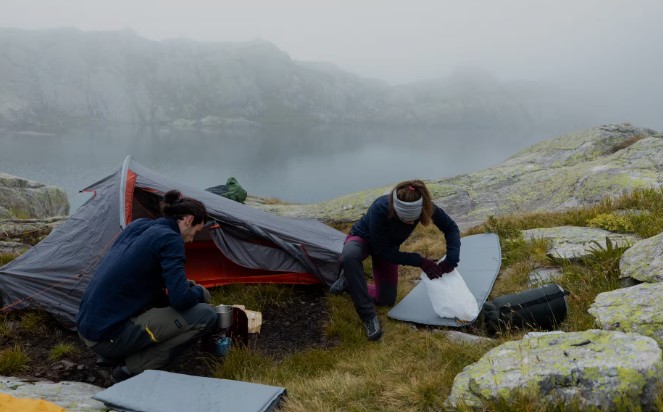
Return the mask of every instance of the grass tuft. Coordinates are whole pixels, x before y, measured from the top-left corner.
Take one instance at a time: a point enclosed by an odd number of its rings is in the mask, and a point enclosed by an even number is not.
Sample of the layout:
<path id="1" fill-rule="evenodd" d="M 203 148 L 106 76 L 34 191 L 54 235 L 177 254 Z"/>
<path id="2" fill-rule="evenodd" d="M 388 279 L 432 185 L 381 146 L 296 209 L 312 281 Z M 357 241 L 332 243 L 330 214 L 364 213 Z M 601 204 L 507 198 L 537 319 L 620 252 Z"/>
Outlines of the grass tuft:
<path id="1" fill-rule="evenodd" d="M 9 375 L 26 369 L 29 361 L 29 358 L 26 352 L 22 347 L 16 345 L 12 347 L 0 350 L 0 375 Z"/>
<path id="2" fill-rule="evenodd" d="M 74 345 L 70 343 L 58 343 L 51 349 L 48 356 L 49 360 L 53 361 L 68 357 L 68 356 L 73 355 L 78 353 L 78 348 Z"/>
<path id="3" fill-rule="evenodd" d="M 46 329 L 46 324 L 51 321 L 51 320 L 45 312 L 39 311 L 31 311 L 23 314 L 20 320 L 20 324 L 22 328 L 25 332 L 36 334 L 45 333 Z"/>

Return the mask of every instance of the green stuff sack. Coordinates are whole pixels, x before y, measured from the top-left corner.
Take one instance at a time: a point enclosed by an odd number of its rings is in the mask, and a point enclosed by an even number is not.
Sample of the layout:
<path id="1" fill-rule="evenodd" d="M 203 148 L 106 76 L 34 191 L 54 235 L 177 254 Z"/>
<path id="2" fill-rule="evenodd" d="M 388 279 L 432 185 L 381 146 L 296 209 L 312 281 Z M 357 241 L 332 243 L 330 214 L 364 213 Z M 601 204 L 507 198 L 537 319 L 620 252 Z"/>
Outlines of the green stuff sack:
<path id="1" fill-rule="evenodd" d="M 213 187 L 211 187 L 204 190 L 232 200 L 242 203 L 246 200 L 247 193 L 239 183 L 235 177 L 229 177 L 226 184 Z"/>
<path id="2" fill-rule="evenodd" d="M 227 193 L 226 191 L 225 197 L 238 202 L 243 203 L 246 199 L 247 193 L 239 183 L 235 177 L 229 177 L 226 183 Z"/>

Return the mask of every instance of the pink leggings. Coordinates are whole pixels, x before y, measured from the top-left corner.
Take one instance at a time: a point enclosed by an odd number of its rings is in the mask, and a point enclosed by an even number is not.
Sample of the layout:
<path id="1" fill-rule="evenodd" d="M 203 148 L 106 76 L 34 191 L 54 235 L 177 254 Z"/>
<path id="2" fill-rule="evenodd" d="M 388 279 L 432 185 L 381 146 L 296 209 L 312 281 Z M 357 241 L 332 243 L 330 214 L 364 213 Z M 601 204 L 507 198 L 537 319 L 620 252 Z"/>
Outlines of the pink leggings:
<path id="1" fill-rule="evenodd" d="M 398 265 L 376 257 L 371 254 L 370 246 L 367 240 L 355 235 L 347 235 L 341 256 L 341 263 L 346 281 L 346 287 L 355 305 L 356 310 L 362 320 L 367 320 L 375 316 L 374 304 L 385 306 L 392 306 L 396 302 L 398 278 Z M 363 269 L 363 261 L 370 255 L 372 259 L 374 284 L 367 284 Z"/>

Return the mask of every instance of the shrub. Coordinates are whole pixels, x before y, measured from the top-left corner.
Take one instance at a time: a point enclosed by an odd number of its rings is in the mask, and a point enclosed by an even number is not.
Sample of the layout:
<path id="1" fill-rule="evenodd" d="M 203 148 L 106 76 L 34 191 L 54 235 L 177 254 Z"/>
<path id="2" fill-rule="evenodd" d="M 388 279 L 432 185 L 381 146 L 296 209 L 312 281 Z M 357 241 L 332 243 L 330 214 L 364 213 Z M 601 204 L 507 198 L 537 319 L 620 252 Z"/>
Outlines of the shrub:
<path id="1" fill-rule="evenodd" d="M 596 216 L 588 222 L 588 226 L 607 230 L 612 232 L 627 233 L 634 231 L 634 227 L 628 217 L 623 215 L 617 215 L 613 213 L 604 213 Z"/>

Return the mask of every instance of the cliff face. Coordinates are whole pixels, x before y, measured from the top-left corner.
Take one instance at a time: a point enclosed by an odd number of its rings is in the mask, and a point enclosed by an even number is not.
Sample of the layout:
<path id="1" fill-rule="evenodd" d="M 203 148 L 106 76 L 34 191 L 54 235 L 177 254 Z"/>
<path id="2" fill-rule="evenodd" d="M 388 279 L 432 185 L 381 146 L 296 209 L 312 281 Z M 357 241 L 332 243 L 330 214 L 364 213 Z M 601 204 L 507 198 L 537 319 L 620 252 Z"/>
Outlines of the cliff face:
<path id="1" fill-rule="evenodd" d="M 184 40 L 150 41 L 129 31 L 113 32 L 83 32 L 73 29 L 30 31 L 14 29 L 0 29 L 0 128 L 49 130 L 68 127 L 76 123 L 106 122 L 205 128 L 252 127 L 268 123 L 315 123 L 322 122 L 439 125 L 451 126 L 508 124 L 512 127 L 538 125 L 543 121 L 576 122 L 584 111 L 568 107 L 569 100 L 538 84 L 504 84 L 482 72 L 466 72 L 444 79 L 394 87 L 375 80 L 363 79 L 328 64 L 297 62 L 270 43 L 262 41 L 239 43 L 207 43 Z"/>

